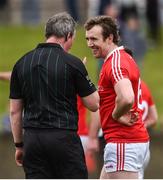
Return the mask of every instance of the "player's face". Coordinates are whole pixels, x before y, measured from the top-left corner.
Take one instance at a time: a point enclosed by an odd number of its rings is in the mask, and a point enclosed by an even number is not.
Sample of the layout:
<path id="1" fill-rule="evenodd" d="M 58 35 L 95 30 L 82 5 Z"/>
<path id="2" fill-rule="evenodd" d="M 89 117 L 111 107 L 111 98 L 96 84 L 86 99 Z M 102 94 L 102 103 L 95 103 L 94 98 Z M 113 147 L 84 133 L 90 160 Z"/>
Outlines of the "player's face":
<path id="1" fill-rule="evenodd" d="M 104 40 L 102 34 L 102 27 L 101 27 L 97 25 L 95 26 L 91 29 L 86 31 L 86 38 L 88 47 L 92 49 L 92 54 L 93 52 L 94 57 L 99 58 L 105 58 L 108 53 L 108 38 Z"/>

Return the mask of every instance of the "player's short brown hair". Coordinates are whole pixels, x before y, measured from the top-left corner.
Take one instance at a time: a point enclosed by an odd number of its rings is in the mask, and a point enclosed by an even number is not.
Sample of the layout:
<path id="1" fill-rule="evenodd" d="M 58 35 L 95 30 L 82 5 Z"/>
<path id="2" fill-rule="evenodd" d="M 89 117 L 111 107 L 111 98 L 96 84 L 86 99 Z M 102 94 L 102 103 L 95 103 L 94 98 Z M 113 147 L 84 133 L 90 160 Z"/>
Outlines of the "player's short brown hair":
<path id="1" fill-rule="evenodd" d="M 104 40 L 111 34 L 113 35 L 113 42 L 116 44 L 118 44 L 119 40 L 119 33 L 118 26 L 116 22 L 116 20 L 115 20 L 109 16 L 98 16 L 94 17 L 86 21 L 86 24 L 85 22 L 84 26 L 86 30 L 90 30 L 92 28 L 97 25 L 97 26 L 101 26 L 103 31 L 102 32 L 102 33 Z"/>

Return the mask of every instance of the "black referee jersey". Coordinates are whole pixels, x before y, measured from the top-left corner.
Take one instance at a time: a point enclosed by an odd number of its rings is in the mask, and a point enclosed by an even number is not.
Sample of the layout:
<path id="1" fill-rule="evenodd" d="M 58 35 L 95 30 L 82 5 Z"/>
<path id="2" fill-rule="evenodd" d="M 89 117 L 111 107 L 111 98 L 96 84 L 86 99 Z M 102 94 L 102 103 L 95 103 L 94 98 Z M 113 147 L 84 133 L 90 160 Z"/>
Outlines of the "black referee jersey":
<path id="1" fill-rule="evenodd" d="M 77 130 L 78 123 L 77 100 L 76 95 L 79 94 L 79 96 L 83 97 L 87 96 L 96 91 L 94 84 L 89 79 L 87 71 L 81 60 L 74 56 L 64 51 L 62 47 L 58 44 L 52 43 L 41 43 L 33 50 L 24 55 L 14 66 L 11 78 L 10 91 L 10 99 L 23 99 L 24 107 L 23 128 L 57 128 L 66 129 Z"/>

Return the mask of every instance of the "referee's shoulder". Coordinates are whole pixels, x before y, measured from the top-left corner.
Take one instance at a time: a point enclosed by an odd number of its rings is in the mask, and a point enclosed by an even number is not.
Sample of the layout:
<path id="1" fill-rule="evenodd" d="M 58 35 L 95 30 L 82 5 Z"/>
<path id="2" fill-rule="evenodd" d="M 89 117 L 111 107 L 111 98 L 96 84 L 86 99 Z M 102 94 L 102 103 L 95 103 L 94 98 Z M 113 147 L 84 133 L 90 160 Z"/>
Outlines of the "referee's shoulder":
<path id="1" fill-rule="evenodd" d="M 26 58 L 26 57 L 32 53 L 33 53 L 34 49 L 31 50 L 27 52 L 23 55 L 16 61 L 14 66 L 16 66 L 22 63 Z"/>
<path id="2" fill-rule="evenodd" d="M 72 63 L 80 65 L 82 64 L 83 66 L 83 63 L 81 59 L 76 56 L 69 53 L 66 53 L 65 51 L 65 55 L 66 57 L 67 63 Z"/>

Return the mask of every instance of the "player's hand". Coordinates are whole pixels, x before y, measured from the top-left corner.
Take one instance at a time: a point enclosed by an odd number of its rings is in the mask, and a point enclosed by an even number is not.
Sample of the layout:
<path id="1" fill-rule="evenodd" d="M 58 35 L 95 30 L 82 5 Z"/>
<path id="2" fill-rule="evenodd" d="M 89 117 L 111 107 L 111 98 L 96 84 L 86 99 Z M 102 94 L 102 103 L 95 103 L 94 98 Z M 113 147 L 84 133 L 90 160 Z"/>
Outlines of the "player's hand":
<path id="1" fill-rule="evenodd" d="M 90 152 L 98 152 L 99 150 L 99 143 L 98 138 L 93 138 L 89 137 L 88 140 L 87 146 L 87 150 Z"/>
<path id="2" fill-rule="evenodd" d="M 87 59 L 85 56 L 82 61 L 84 65 L 86 65 Z"/>
<path id="3" fill-rule="evenodd" d="M 15 157 L 16 164 L 19 166 L 22 166 L 23 164 L 23 148 L 16 148 Z"/>
<path id="4" fill-rule="evenodd" d="M 122 116 L 117 120 L 118 122 L 127 126 L 133 126 L 139 118 L 139 114 L 137 112 L 133 112 L 132 110 L 130 111 L 124 115 Z"/>

